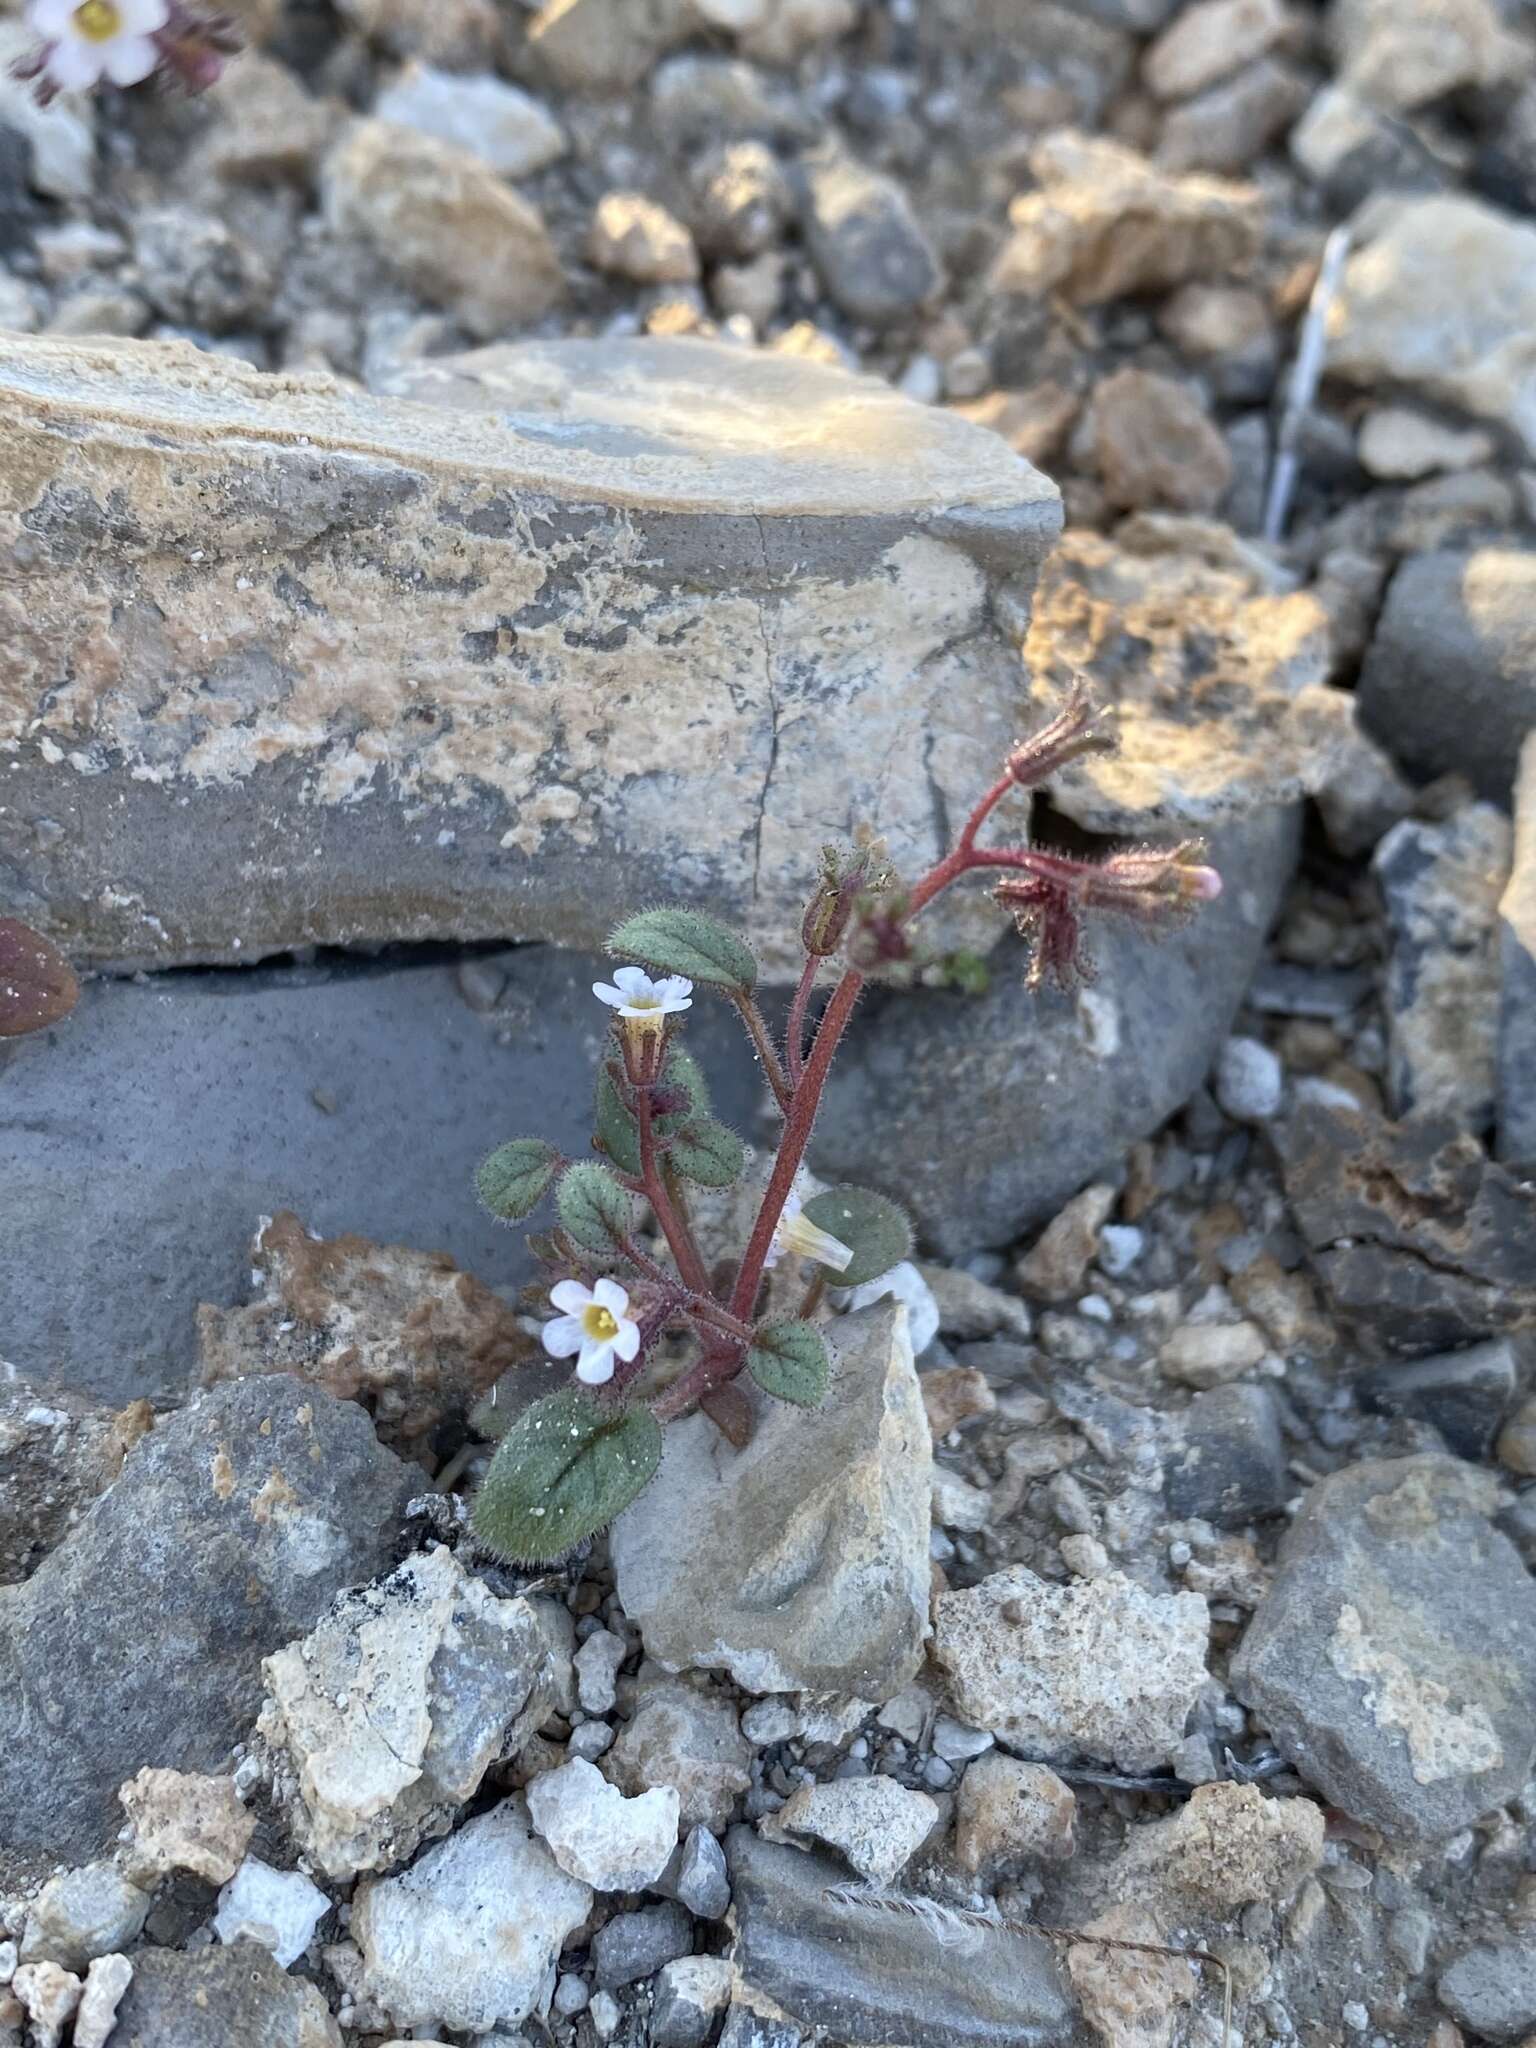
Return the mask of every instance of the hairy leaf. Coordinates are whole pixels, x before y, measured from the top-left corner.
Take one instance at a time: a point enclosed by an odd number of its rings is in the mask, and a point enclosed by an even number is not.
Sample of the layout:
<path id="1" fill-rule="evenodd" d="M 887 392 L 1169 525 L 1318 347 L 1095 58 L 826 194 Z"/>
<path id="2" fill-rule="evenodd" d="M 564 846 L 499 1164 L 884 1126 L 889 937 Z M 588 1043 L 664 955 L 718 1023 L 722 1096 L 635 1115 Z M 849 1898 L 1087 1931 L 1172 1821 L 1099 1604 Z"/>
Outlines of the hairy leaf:
<path id="1" fill-rule="evenodd" d="M 475 1173 L 475 1185 L 480 1201 L 493 1216 L 503 1220 L 519 1220 L 529 1215 L 544 1196 L 559 1165 L 561 1155 L 545 1141 L 525 1138 L 504 1143 L 483 1160 Z"/>
<path id="2" fill-rule="evenodd" d="M 669 1143 L 667 1161 L 686 1178 L 706 1187 L 721 1188 L 733 1185 L 745 1167 L 745 1149 L 740 1139 L 724 1125 L 708 1118 L 686 1125 Z"/>
<path id="3" fill-rule="evenodd" d="M 851 1249 L 854 1256 L 848 1268 L 836 1277 L 838 1286 L 854 1287 L 881 1276 L 910 1255 L 913 1239 L 910 1221 L 898 1205 L 873 1191 L 854 1186 L 838 1186 L 813 1197 L 804 1204 L 803 1214 L 813 1223 L 832 1234 Z"/>
<path id="4" fill-rule="evenodd" d="M 575 1243 L 589 1251 L 608 1252 L 633 1232 L 633 1206 L 631 1198 L 604 1166 L 591 1161 L 570 1167 L 559 1180 L 557 1206 L 561 1224 Z"/>
<path id="5" fill-rule="evenodd" d="M 601 1147 L 622 1173 L 638 1177 L 641 1171 L 638 1126 L 634 1113 L 625 1105 L 611 1071 L 605 1066 L 598 1076 L 595 1133 Z M 696 1060 L 676 1044 L 667 1053 L 661 1076 L 663 1086 L 685 1097 L 683 1106 L 653 1118 L 657 1138 L 668 1139 L 692 1120 L 708 1117 L 710 1104 L 707 1081 Z"/>
<path id="6" fill-rule="evenodd" d="M 644 1406 L 613 1412 L 571 1388 L 543 1399 L 527 1409 L 502 1439 L 473 1507 L 473 1528 L 480 1543 L 504 1559 L 527 1563 L 553 1561 L 602 1528 L 639 1496 L 656 1472 L 662 1449 L 662 1428 Z"/>
<path id="7" fill-rule="evenodd" d="M 608 950 L 618 957 L 634 960 L 659 973 L 683 975 L 696 983 L 708 984 L 744 994 L 751 991 L 757 979 L 757 962 L 748 945 L 724 924 L 702 912 L 680 909 L 658 909 L 637 914 L 622 922 L 608 940 Z"/>
<path id="8" fill-rule="evenodd" d="M 746 1363 L 751 1376 L 764 1391 L 775 1398 L 803 1407 L 816 1407 L 825 1396 L 830 1379 L 830 1364 L 826 1345 L 818 1330 L 803 1321 L 785 1321 L 762 1324 L 754 1332 Z"/>

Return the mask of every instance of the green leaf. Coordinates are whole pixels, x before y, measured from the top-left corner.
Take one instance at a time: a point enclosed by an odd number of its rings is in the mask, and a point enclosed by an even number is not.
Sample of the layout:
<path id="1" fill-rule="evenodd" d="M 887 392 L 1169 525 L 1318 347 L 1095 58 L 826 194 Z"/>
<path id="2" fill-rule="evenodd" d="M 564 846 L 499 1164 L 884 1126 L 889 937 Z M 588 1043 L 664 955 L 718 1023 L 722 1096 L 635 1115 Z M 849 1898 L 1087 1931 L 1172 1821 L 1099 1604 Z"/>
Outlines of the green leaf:
<path id="1" fill-rule="evenodd" d="M 686 1178 L 706 1187 L 721 1188 L 733 1185 L 745 1167 L 745 1150 L 741 1140 L 724 1125 L 707 1118 L 688 1125 L 671 1139 L 666 1156 L 669 1163 Z"/>
<path id="2" fill-rule="evenodd" d="M 517 1139 L 500 1146 L 482 1161 L 475 1174 L 475 1185 L 480 1201 L 492 1215 L 502 1220 L 518 1220 L 530 1214 L 545 1194 L 560 1163 L 560 1154 L 543 1140 Z"/>
<path id="3" fill-rule="evenodd" d="M 623 1173 L 636 1177 L 642 1173 L 637 1120 L 624 1103 L 611 1073 L 604 1067 L 599 1073 L 596 1102 L 595 1135 L 602 1149 Z"/>
<path id="4" fill-rule="evenodd" d="M 595 1133 L 601 1147 L 621 1172 L 638 1178 L 641 1168 L 637 1120 L 626 1105 L 610 1070 L 605 1066 L 598 1076 Z M 710 1104 L 707 1081 L 696 1060 L 679 1046 L 670 1047 L 662 1070 L 662 1083 L 686 1096 L 686 1105 L 656 1117 L 653 1124 L 658 1138 L 670 1138 L 692 1121 L 708 1117 Z M 707 1185 L 729 1184 L 710 1181 Z"/>
<path id="5" fill-rule="evenodd" d="M 637 914 L 622 922 L 608 940 L 608 951 L 619 957 L 634 960 L 659 973 L 684 975 L 691 980 L 745 994 L 755 986 L 758 962 L 748 946 L 724 924 L 702 912 L 680 909 L 658 909 Z"/>
<path id="6" fill-rule="evenodd" d="M 556 1196 L 560 1223 L 576 1244 L 589 1251 L 608 1252 L 632 1233 L 633 1225 L 633 1205 L 630 1197 L 603 1165 L 591 1161 L 570 1167 L 561 1178 Z"/>
<path id="7" fill-rule="evenodd" d="M 872 1191 L 854 1186 L 839 1186 L 815 1196 L 804 1204 L 803 1215 L 850 1247 L 854 1255 L 850 1265 L 835 1278 L 838 1286 L 855 1287 L 877 1278 L 911 1255 L 913 1238 L 910 1220 L 896 1204 Z"/>
<path id="8" fill-rule="evenodd" d="M 617 1413 L 568 1388 L 529 1407 L 502 1439 L 473 1506 L 473 1528 L 480 1543 L 504 1559 L 527 1563 L 553 1561 L 605 1526 L 637 1498 L 656 1472 L 662 1449 L 662 1429 L 648 1409 L 638 1406 Z"/>
<path id="9" fill-rule="evenodd" d="M 797 1320 L 762 1324 L 754 1332 L 746 1363 L 753 1379 L 770 1396 L 803 1407 L 816 1407 L 824 1398 L 830 1378 L 830 1364 L 825 1342 L 814 1326 Z"/>

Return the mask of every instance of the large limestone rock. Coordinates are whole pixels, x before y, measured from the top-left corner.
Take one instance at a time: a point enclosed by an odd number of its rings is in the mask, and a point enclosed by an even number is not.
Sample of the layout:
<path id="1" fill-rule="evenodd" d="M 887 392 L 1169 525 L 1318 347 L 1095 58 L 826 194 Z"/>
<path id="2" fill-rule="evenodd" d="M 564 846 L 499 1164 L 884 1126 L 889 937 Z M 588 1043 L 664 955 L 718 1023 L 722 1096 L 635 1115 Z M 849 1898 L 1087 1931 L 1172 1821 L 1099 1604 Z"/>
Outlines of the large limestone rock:
<path id="1" fill-rule="evenodd" d="M 762 1400 L 753 1442 L 739 1453 L 699 1414 L 669 1428 L 661 1468 L 651 1487 L 615 1524 L 610 1538 L 623 1611 L 642 1632 L 648 1655 L 667 1667 L 727 1669 L 739 1685 L 754 1692 L 836 1691 L 884 1701 L 911 1679 L 920 1661 L 927 1623 L 930 1442 L 902 1308 L 888 1301 L 828 1327 L 834 1363 L 831 1390 L 815 1414 Z"/>
<path id="2" fill-rule="evenodd" d="M 311 942 L 501 935 L 592 945 L 638 900 L 690 899 L 744 922 L 782 972 L 822 842 L 870 818 L 907 869 L 926 866 L 1016 730 L 1025 690 L 999 605 L 1014 619 L 1060 522 L 1056 490 L 996 436 L 828 367 L 691 340 L 533 343 L 422 365 L 389 397 L 352 392 L 323 377 L 266 374 L 174 343 L 78 344 L 9 335 L 0 340 L 0 751 L 8 756 L 0 857 L 17 911 L 88 959 L 148 965 L 255 957 Z"/>

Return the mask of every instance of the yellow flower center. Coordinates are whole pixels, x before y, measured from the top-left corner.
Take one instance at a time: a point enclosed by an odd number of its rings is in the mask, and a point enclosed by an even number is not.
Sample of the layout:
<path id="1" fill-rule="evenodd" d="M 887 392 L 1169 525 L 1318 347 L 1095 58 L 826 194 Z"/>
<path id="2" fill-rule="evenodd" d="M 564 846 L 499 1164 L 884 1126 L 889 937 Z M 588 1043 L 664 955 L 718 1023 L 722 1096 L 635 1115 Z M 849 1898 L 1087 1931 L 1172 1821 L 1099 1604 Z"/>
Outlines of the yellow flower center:
<path id="1" fill-rule="evenodd" d="M 109 41 L 119 35 L 122 24 L 119 10 L 112 0 L 84 0 L 74 9 L 73 20 L 77 32 L 88 41 L 99 43 Z"/>
<path id="2" fill-rule="evenodd" d="M 617 1336 L 619 1327 L 617 1319 L 609 1309 L 593 1301 L 582 1313 L 582 1326 L 587 1336 L 595 1341 L 608 1342 Z"/>

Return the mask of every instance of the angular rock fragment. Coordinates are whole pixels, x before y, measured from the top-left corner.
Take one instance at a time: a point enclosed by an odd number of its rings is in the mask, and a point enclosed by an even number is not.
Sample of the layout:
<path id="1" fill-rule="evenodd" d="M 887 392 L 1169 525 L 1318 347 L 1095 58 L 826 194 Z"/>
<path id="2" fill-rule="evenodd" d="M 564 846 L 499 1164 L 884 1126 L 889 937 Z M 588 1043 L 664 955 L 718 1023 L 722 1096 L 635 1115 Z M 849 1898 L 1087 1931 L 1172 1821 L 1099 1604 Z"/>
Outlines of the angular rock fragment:
<path id="1" fill-rule="evenodd" d="M 133 1958 L 133 1978 L 119 2005 L 109 2048 L 230 2048 L 237 2042 L 267 2048 L 341 2048 L 342 2036 L 317 1985 L 283 1971 L 272 1956 L 253 1943 L 181 1953 L 158 1947 L 141 1948 Z"/>
<path id="2" fill-rule="evenodd" d="M 1450 1459 L 1428 1456 L 1351 1465 L 1315 1486 L 1282 1545 L 1277 1579 L 1250 1624 L 1232 1666 L 1232 1683 L 1300 1773 L 1348 1814 L 1403 1842 L 1445 1838 L 1502 1804 L 1527 1777 L 1536 1751 L 1536 1590 L 1514 1547 L 1486 1518 L 1497 1505 L 1498 1487 L 1487 1475 Z"/>
<path id="3" fill-rule="evenodd" d="M 137 1400 L 118 1410 L 53 1389 L 33 1388 L 18 1378 L 0 1383 L 0 1585 L 23 1581 L 86 1508 L 120 1474 L 125 1456 L 154 1420 L 148 1402 Z"/>
<path id="4" fill-rule="evenodd" d="M 290 1210 L 263 1221 L 252 1248 L 252 1286 L 264 1289 L 258 1300 L 237 1309 L 201 1305 L 197 1319 L 204 1385 L 276 1371 L 314 1382 L 340 1399 L 362 1400 L 383 1440 L 406 1456 L 422 1452 L 443 1420 L 460 1416 L 511 1367 L 530 1358 L 536 1349 L 509 1305 L 445 1254 L 377 1244 L 352 1234 L 328 1240 L 311 1234 Z"/>
<path id="5" fill-rule="evenodd" d="M 1169 1917 L 1211 1915 L 1226 1919 L 1237 1908 L 1252 1901 L 1279 1905 L 1320 1865 L 1323 1853 L 1326 1823 L 1322 1809 L 1310 1799 L 1266 1796 L 1257 1786 L 1221 1781 L 1197 1786 L 1186 1803 L 1168 1818 L 1133 1828 L 1108 1880 L 1119 1895 L 1129 1899 L 1156 1898 Z"/>
<path id="6" fill-rule="evenodd" d="M 702 1414 L 670 1427 L 656 1483 L 616 1522 L 610 1538 L 623 1610 L 643 1633 L 648 1654 L 671 1668 L 726 1669 L 746 1691 L 837 1691 L 879 1701 L 900 1690 L 916 1671 L 927 1626 L 930 1438 L 906 1335 L 905 1310 L 886 1304 L 834 1322 L 826 1329 L 834 1359 L 831 1390 L 808 1431 L 801 1411 L 763 1401 L 750 1446 L 738 1454 Z"/>
<path id="7" fill-rule="evenodd" d="M 1414 1120 L 1395 1126 L 1369 1114 L 1309 1102 L 1299 1109 L 1284 1137 L 1283 1160 L 1287 1198 L 1316 1270 L 1338 1311 L 1385 1348 L 1413 1352 L 1465 1344 L 1536 1321 L 1536 1189 L 1487 1157 L 1476 1139 L 1447 1122 Z"/>
<path id="8" fill-rule="evenodd" d="M 587 1760 L 577 1757 L 553 1770 L 540 1773 L 528 1786 L 527 1801 L 532 1822 L 562 1870 L 600 1891 L 637 1891 L 660 1878 L 677 1845 L 680 1801 L 675 1787 L 657 1786 L 628 1799 Z"/>
<path id="9" fill-rule="evenodd" d="M 752 1750 L 739 1728 L 736 1710 L 728 1698 L 712 1697 L 684 1683 L 664 1681 L 647 1684 L 637 1697 L 631 1718 L 621 1729 L 605 1759 L 605 1774 L 629 1796 L 663 1785 L 676 1789 L 680 1803 L 680 1826 L 686 1831 L 701 1825 L 716 1832 L 724 1828 L 738 1799 L 750 1783 Z"/>
<path id="10" fill-rule="evenodd" d="M 880 1774 L 828 1783 L 802 1785 L 761 1829 L 772 1840 L 811 1838 L 837 1850 L 865 1882 L 880 1886 L 890 1886 L 939 1822 L 939 1808 L 932 1798 Z"/>
<path id="11" fill-rule="evenodd" d="M 497 1598 L 440 1544 L 374 1584 L 347 1591 L 307 1637 L 272 1654 L 262 1665 L 268 1697 L 258 1731 L 277 1761 L 280 1783 L 292 1786 L 288 1817 L 296 1839 L 318 1867 L 337 1880 L 389 1866 L 409 1856 L 424 1837 L 443 1831 L 495 1761 L 515 1753 L 551 1712 L 558 1690 L 549 1643 L 528 1601 Z"/>
<path id="12" fill-rule="evenodd" d="M 0 1804 L 0 1853 L 88 1854 L 111 1843 L 121 1825 L 117 1787 L 143 1765 L 208 1770 L 248 1731 L 260 1702 L 260 1659 L 284 1639 L 313 1625 L 340 1586 L 369 1577 L 387 1561 L 412 1482 L 412 1472 L 379 1444 L 362 1411 L 285 1376 L 222 1387 L 159 1426 L 135 1448 L 120 1477 L 25 1584 L 0 1603 L 0 1746 L 7 1759 L 7 1797 Z"/>
<path id="13" fill-rule="evenodd" d="M 119 1789 L 119 1798 L 128 1821 L 123 1848 L 128 1871 L 150 1886 L 166 1875 L 186 1871 L 215 1886 L 226 1883 L 241 1865 L 257 1820 L 240 1802 L 233 1778 L 145 1767 Z"/>
<path id="14" fill-rule="evenodd" d="M 991 1730 L 1005 1745 L 1057 1760 L 1089 1756 L 1131 1771 L 1155 1769 L 1168 1761 L 1185 1733 L 1185 1722 L 1206 1681 L 1207 1609 L 1195 1594 L 1153 1595 L 1117 1572 L 1056 1587 L 1023 1566 L 1013 1566 L 964 1591 L 942 1593 L 935 1604 L 934 1660 L 946 1676 L 956 1711 L 973 1725 Z"/>

